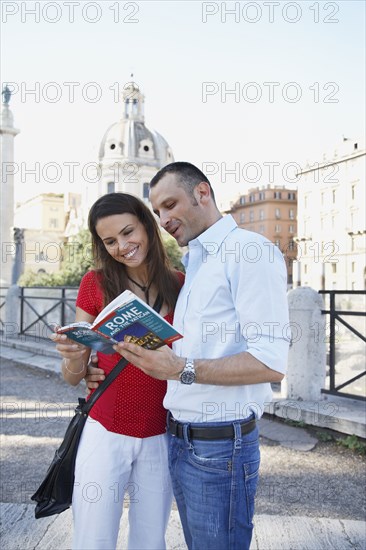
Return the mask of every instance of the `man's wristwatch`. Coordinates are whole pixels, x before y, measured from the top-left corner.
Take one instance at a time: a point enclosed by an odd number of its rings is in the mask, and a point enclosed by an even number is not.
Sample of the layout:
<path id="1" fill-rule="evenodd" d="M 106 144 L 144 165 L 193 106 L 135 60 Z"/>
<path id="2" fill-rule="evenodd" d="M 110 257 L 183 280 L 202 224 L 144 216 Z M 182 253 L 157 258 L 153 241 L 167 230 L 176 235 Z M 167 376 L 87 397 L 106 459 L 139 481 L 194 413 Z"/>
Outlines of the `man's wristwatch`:
<path id="1" fill-rule="evenodd" d="M 191 385 L 194 381 L 195 383 L 196 375 L 193 359 L 186 358 L 185 366 L 183 370 L 180 375 L 180 380 L 182 384 Z"/>

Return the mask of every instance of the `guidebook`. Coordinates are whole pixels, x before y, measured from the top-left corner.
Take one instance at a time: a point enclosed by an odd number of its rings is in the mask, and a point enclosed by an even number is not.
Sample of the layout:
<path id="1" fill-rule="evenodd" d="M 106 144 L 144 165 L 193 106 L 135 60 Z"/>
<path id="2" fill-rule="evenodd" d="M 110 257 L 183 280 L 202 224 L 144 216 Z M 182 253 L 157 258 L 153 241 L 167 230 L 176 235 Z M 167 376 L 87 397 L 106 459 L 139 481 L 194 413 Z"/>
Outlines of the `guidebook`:
<path id="1" fill-rule="evenodd" d="M 161 315 L 130 291 L 126 290 L 105 307 L 92 324 L 85 322 L 76 322 L 57 329 L 57 334 L 66 334 L 68 338 L 107 355 L 115 353 L 113 346 L 121 341 L 128 341 L 149 349 L 155 349 L 183 337 Z"/>

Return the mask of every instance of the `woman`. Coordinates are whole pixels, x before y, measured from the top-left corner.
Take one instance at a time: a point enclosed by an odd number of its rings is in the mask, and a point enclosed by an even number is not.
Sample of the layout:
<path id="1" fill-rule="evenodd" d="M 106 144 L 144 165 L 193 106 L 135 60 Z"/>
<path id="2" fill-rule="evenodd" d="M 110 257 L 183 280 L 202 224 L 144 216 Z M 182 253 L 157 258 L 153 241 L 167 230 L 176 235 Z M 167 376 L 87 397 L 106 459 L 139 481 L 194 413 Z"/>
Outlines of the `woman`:
<path id="1" fill-rule="evenodd" d="M 130 363 L 94 405 L 84 428 L 77 455 L 72 509 L 74 521 L 73 550 L 112 549 L 116 546 L 125 493 L 129 492 L 129 549 L 165 549 L 164 536 L 171 508 L 172 494 L 168 469 L 165 427 L 166 412 L 162 404 L 166 389 L 166 382 L 153 379 Z M 177 296 L 183 281 L 183 275 L 170 268 L 160 235 L 160 231 L 151 212 L 145 204 L 134 196 L 122 193 L 111 193 L 98 199 L 91 209 L 89 216 L 89 225 L 97 269 L 86 274 L 81 282 L 76 303 L 76 321 L 92 322 L 101 310 L 125 289 L 129 289 L 152 306 L 163 296 L 163 302 L 160 312 L 170 323 Z M 63 357 L 62 369 L 65 380 L 75 386 L 84 378 L 91 350 L 66 339 L 65 335 L 53 335 L 58 350 Z M 111 355 L 98 354 L 98 365 L 107 375 L 121 358 L 118 353 Z"/>

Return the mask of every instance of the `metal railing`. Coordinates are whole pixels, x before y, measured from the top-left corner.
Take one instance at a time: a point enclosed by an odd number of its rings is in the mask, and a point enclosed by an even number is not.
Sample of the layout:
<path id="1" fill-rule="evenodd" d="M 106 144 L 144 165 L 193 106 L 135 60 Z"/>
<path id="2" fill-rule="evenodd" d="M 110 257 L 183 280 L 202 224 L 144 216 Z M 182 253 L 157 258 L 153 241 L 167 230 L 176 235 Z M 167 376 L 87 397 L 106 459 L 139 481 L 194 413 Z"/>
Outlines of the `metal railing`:
<path id="1" fill-rule="evenodd" d="M 34 329 L 36 325 L 40 323 L 49 330 L 52 331 L 55 325 L 64 325 L 71 321 L 67 314 L 72 312 L 72 320 L 74 319 L 75 311 L 75 300 L 77 291 L 77 287 L 20 287 L 20 321 L 19 334 L 24 335 L 34 335 Z M 38 330 L 38 336 L 42 338 L 42 331 Z M 47 294 L 55 294 L 51 296 Z"/>
<path id="2" fill-rule="evenodd" d="M 6 297 L 7 292 L 9 288 L 8 286 L 1 286 L 0 289 L 0 331 L 3 331 L 4 327 L 4 322 L 3 317 L 5 309 Z"/>
<path id="3" fill-rule="evenodd" d="M 322 290 L 318 292 L 329 297 L 329 308 L 322 310 L 322 314 L 329 315 L 329 350 L 328 354 L 329 376 L 329 389 L 323 389 L 322 393 L 330 394 L 345 397 L 361 400 L 366 400 L 363 390 L 358 393 L 353 393 L 342 390 L 353 385 L 357 381 L 366 376 L 366 370 L 364 370 L 365 362 L 363 361 L 358 374 L 339 383 L 336 382 L 337 350 L 337 332 L 340 332 L 337 322 L 348 330 L 348 341 L 339 342 L 347 358 L 354 356 L 357 352 L 357 346 L 355 342 L 359 343 L 359 341 L 366 343 L 366 336 L 360 331 L 360 327 L 356 327 L 342 317 L 352 316 L 358 318 L 366 316 L 365 308 L 361 311 L 351 309 L 337 308 L 336 298 L 341 299 L 346 296 L 366 296 L 366 291 L 358 291 Z M 366 323 L 358 323 L 364 328 Z M 358 355 L 362 358 L 363 352 Z"/>

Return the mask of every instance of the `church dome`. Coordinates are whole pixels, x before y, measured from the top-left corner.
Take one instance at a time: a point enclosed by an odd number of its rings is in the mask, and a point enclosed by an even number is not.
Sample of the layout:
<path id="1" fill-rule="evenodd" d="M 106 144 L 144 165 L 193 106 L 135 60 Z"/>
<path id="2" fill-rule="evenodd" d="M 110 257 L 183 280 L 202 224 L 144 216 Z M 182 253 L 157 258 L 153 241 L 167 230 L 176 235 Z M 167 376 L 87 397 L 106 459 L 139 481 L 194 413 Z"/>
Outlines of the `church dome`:
<path id="1" fill-rule="evenodd" d="M 154 167 L 158 169 L 174 161 L 174 159 L 171 149 L 165 139 L 157 131 L 152 131 L 145 126 L 143 106 L 144 108 L 144 97 L 135 83 L 131 82 L 123 89 L 124 112 L 123 117 L 117 122 L 111 125 L 105 133 L 100 146 L 99 155 L 99 160 L 101 164 L 119 162 L 123 160 L 140 165 L 144 165 Z"/>

